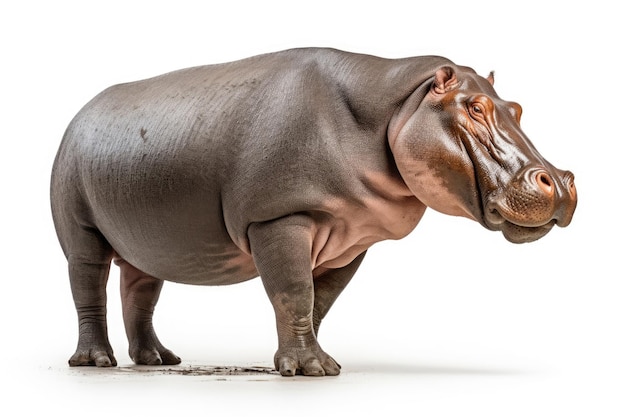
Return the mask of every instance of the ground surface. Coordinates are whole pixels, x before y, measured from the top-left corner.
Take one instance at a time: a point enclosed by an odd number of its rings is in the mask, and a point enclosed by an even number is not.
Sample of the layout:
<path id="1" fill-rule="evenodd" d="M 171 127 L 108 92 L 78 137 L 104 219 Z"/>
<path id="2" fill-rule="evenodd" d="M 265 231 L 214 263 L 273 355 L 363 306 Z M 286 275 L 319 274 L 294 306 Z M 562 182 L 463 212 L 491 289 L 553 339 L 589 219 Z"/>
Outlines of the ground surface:
<path id="1" fill-rule="evenodd" d="M 182 365 L 154 367 L 136 366 L 125 362 L 116 368 L 104 369 L 82 367 L 70 368 L 61 363 L 37 370 L 25 379 L 17 397 L 7 398 L 3 405 L 17 405 L 25 412 L 62 411 L 65 416 L 96 415 L 146 415 L 167 416 L 188 413 L 192 414 L 220 412 L 229 415 L 307 416 L 365 412 L 386 413 L 394 415 L 463 416 L 525 416 L 589 415 L 620 416 L 624 408 L 616 407 L 620 388 L 615 386 L 608 389 L 604 382 L 615 377 L 611 371 L 604 369 L 594 372 L 564 373 L 554 369 L 529 366 L 528 362 L 485 364 L 462 362 L 444 364 L 432 359 L 422 365 L 383 361 L 374 359 L 373 363 L 344 361 L 342 375 L 328 378 L 281 377 L 266 363 L 253 363 L 237 365 L 207 365 L 197 361 L 183 361 Z"/>

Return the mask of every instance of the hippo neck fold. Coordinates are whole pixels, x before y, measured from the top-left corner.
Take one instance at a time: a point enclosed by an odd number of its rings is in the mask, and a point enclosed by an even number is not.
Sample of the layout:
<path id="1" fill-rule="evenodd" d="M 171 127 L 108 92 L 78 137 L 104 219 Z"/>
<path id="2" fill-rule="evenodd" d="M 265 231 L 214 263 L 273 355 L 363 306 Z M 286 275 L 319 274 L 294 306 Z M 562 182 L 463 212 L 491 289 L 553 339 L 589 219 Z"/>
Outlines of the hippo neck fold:
<path id="1" fill-rule="evenodd" d="M 436 70 L 443 65 L 454 65 L 446 58 L 435 56 L 427 56 L 398 59 L 388 59 L 367 55 L 361 55 L 332 50 L 321 50 L 319 61 L 331 75 L 331 78 L 341 93 L 344 101 L 359 124 L 365 127 L 386 128 L 395 113 L 404 106 L 410 97 L 416 109 L 428 90 L 428 81 L 432 78 Z"/>
<path id="2" fill-rule="evenodd" d="M 387 138 L 390 148 L 393 148 L 396 140 L 402 129 L 418 108 L 429 91 L 431 87 L 431 83 L 429 81 L 433 78 L 431 76 L 418 85 L 416 89 L 404 100 L 401 105 L 396 108 L 388 124 L 387 131 Z"/>

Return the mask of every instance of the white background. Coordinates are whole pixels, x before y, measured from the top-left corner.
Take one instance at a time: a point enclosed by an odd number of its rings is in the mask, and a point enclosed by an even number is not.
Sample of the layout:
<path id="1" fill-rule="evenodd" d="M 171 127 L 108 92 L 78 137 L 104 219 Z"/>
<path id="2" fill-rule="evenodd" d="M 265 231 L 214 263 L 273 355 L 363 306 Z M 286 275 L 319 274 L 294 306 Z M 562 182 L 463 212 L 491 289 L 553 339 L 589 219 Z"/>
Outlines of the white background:
<path id="1" fill-rule="evenodd" d="M 626 416 L 626 289 L 624 267 L 624 109 L 624 16 L 609 1 L 528 3 L 497 1 L 274 2 L 109 1 L 105 2 L 34 1 L 6 2 L 0 7 L 1 161 L 2 280 L 0 290 L 0 383 L 0 411 L 106 415 L 202 413 L 301 415 L 371 412 L 388 415 L 467 416 Z M 78 109 L 105 87 L 189 66 L 220 62 L 297 46 L 328 46 L 392 58 L 428 54 L 442 55 L 484 74 L 496 70 L 496 88 L 502 98 L 520 102 L 525 109 L 521 125 L 545 157 L 558 167 L 575 172 L 580 204 L 570 228 L 556 230 L 534 244 L 515 245 L 469 221 L 428 212 L 416 230 L 406 239 L 374 245 L 358 273 L 326 319 L 319 337 L 323 347 L 343 365 L 342 376 L 322 379 L 238 376 L 225 378 L 92 372 L 67 368 L 66 363 L 76 344 L 76 320 L 63 257 L 52 226 L 48 200 L 49 171 L 63 131 Z M 183 358 L 183 365 L 270 365 L 276 344 L 272 310 L 258 279 L 237 286 L 210 288 L 166 284 L 154 319 L 161 340 Z M 130 366 L 117 295 L 118 273 L 114 267 L 110 280 L 109 324 L 111 341 L 121 367 Z"/>

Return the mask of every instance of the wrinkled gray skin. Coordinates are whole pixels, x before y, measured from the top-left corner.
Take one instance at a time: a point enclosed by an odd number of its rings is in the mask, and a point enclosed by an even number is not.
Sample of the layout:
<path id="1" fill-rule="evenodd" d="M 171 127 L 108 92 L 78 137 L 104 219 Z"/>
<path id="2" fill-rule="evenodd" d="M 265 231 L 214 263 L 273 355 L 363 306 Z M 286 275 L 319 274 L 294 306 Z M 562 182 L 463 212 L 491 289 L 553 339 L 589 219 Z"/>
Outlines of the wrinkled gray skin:
<path id="1" fill-rule="evenodd" d="M 105 288 L 111 260 L 120 266 L 123 313 L 131 358 L 138 364 L 178 364 L 180 359 L 161 344 L 152 327 L 152 314 L 164 280 L 201 285 L 235 284 L 260 275 L 276 315 L 279 345 L 274 364 L 282 375 L 338 375 L 341 367 L 319 346 L 316 337 L 320 322 L 359 266 L 367 249 L 377 241 L 403 238 L 417 225 L 427 206 L 447 214 L 465 216 L 517 243 L 535 240 L 547 233 L 554 224 L 565 226 L 570 222 L 577 201 L 571 173 L 558 170 L 541 157 L 519 128 L 520 106 L 499 99 L 492 87 L 493 77 L 484 78 L 439 56 L 392 60 L 325 49 L 300 49 L 259 56 L 232 63 L 186 69 L 147 80 L 110 87 L 87 104 L 68 126 L 53 168 L 51 194 L 53 215 L 59 239 L 68 261 L 70 280 L 79 322 L 79 341 L 69 365 L 113 366 L 117 364 L 107 337 Z"/>

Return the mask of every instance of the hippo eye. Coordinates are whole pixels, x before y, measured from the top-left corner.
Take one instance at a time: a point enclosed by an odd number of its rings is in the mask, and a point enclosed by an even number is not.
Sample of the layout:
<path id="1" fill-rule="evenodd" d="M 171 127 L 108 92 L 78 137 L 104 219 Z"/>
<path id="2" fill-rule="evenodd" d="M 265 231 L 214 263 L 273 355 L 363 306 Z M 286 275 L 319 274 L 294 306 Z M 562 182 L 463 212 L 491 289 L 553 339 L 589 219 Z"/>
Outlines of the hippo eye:
<path id="1" fill-rule="evenodd" d="M 470 104 L 469 108 L 470 112 L 471 115 L 479 118 L 483 118 L 484 116 L 484 108 L 482 104 L 480 103 L 475 102 Z"/>

